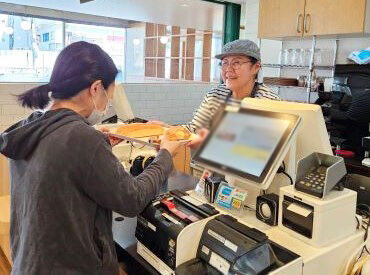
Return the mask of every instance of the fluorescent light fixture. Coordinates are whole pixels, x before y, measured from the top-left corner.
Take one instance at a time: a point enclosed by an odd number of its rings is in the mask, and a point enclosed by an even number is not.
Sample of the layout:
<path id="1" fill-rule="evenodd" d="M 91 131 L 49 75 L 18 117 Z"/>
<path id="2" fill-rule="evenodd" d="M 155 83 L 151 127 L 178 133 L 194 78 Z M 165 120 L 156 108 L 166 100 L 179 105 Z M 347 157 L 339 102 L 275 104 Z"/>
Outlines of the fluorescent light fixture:
<path id="1" fill-rule="evenodd" d="M 160 37 L 160 41 L 162 44 L 166 44 L 167 43 L 169 39 L 168 36 L 162 36 Z"/>
<path id="2" fill-rule="evenodd" d="M 22 20 L 20 26 L 21 24 L 21 28 L 26 31 L 30 30 L 31 28 L 31 22 L 27 20 Z"/>

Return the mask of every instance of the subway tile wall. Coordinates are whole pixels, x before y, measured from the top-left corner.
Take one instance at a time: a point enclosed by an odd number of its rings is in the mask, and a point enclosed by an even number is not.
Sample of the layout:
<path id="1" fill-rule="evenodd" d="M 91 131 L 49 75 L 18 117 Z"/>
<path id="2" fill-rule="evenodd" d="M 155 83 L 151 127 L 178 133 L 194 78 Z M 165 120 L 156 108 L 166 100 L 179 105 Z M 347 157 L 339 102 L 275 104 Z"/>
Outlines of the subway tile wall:
<path id="1" fill-rule="evenodd" d="M 125 84 L 124 86 L 127 96 L 132 108 L 133 112 L 136 117 L 144 118 L 150 120 L 160 120 L 172 124 L 182 124 L 188 122 L 192 117 L 195 110 L 197 109 L 206 93 L 213 88 L 215 84 L 147 84 Z"/>
<path id="2" fill-rule="evenodd" d="M 125 90 L 135 116 L 151 120 L 161 120 L 170 124 L 182 124 L 188 122 L 192 117 L 194 112 L 200 104 L 204 96 L 215 84 L 159 84 L 124 84 Z M 14 123 L 24 118 L 32 112 L 20 106 L 17 102 L 14 96 L 39 84 L 17 84 L 0 84 L 0 131 L 2 131 Z"/>

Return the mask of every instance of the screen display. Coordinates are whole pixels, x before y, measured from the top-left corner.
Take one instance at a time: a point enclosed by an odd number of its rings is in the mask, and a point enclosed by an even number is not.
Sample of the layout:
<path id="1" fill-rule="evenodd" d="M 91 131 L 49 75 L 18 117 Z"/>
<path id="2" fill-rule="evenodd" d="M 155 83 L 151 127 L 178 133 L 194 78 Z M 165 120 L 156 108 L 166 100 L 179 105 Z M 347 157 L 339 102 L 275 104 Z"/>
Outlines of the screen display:
<path id="1" fill-rule="evenodd" d="M 199 157 L 202 159 L 246 173 L 256 177 L 260 177 L 275 150 L 283 137 L 292 120 L 271 116 L 262 116 L 258 114 L 251 113 L 231 112 L 226 112 L 223 118 L 214 131 L 212 136 L 201 150 Z"/>

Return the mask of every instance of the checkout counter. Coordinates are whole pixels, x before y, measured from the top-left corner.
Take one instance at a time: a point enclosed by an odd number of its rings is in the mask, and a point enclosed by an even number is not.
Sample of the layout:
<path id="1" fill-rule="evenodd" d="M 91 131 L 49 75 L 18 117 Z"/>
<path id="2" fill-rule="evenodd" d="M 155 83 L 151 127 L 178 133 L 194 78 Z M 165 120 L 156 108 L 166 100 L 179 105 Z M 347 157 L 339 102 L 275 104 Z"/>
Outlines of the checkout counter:
<path id="1" fill-rule="evenodd" d="M 158 197 L 139 215 L 136 229 L 137 245 L 137 253 L 161 274 L 323 274 L 344 274 L 364 245 L 369 245 L 369 240 L 364 240 L 365 231 L 361 228 L 362 218 L 356 215 L 356 192 L 348 189 L 337 188 L 338 178 L 342 178 L 343 164 L 340 159 L 333 156 L 320 107 L 306 104 L 282 103 L 271 105 L 268 101 L 248 99 L 243 105 L 243 109 L 226 108 L 205 141 L 193 157 L 194 162 L 210 171 L 225 175 L 226 180 L 231 188 L 246 191 L 247 196 L 243 200 L 241 208 L 236 211 L 217 202 L 211 202 L 200 192 L 195 191 L 167 193 Z M 257 198 L 266 194 L 274 194 L 275 208 L 277 220 L 274 226 L 262 219 L 257 218 L 256 211 L 260 212 Z M 299 188 L 299 184 L 317 170 L 321 174 L 312 180 L 317 180 L 322 176 L 320 184 L 305 183 L 307 188 Z M 220 190 L 216 195 L 219 199 L 227 201 L 229 193 L 220 194 Z M 283 172 L 292 178 L 292 186 L 282 171 L 283 166 Z M 313 170 L 314 164 L 318 166 Z"/>

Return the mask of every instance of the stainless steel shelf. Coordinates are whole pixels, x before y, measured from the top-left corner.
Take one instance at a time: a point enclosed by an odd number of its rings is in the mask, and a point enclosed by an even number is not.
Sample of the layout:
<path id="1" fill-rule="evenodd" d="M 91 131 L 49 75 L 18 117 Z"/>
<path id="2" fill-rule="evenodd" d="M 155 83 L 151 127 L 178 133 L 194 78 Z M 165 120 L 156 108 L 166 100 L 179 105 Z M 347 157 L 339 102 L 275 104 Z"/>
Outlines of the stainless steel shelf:
<path id="1" fill-rule="evenodd" d="M 263 84 L 270 87 L 283 88 L 294 89 L 307 90 L 307 87 L 295 86 L 289 86 L 281 85 L 271 84 L 265 83 Z"/>
<path id="2" fill-rule="evenodd" d="M 291 65 L 275 64 L 271 64 L 265 63 L 267 64 L 262 64 L 262 67 L 278 68 L 283 69 L 309 69 L 309 66 L 305 66 Z M 326 66 L 316 65 L 315 64 L 314 69 L 323 70 L 331 70 L 335 67 L 333 66 Z"/>

